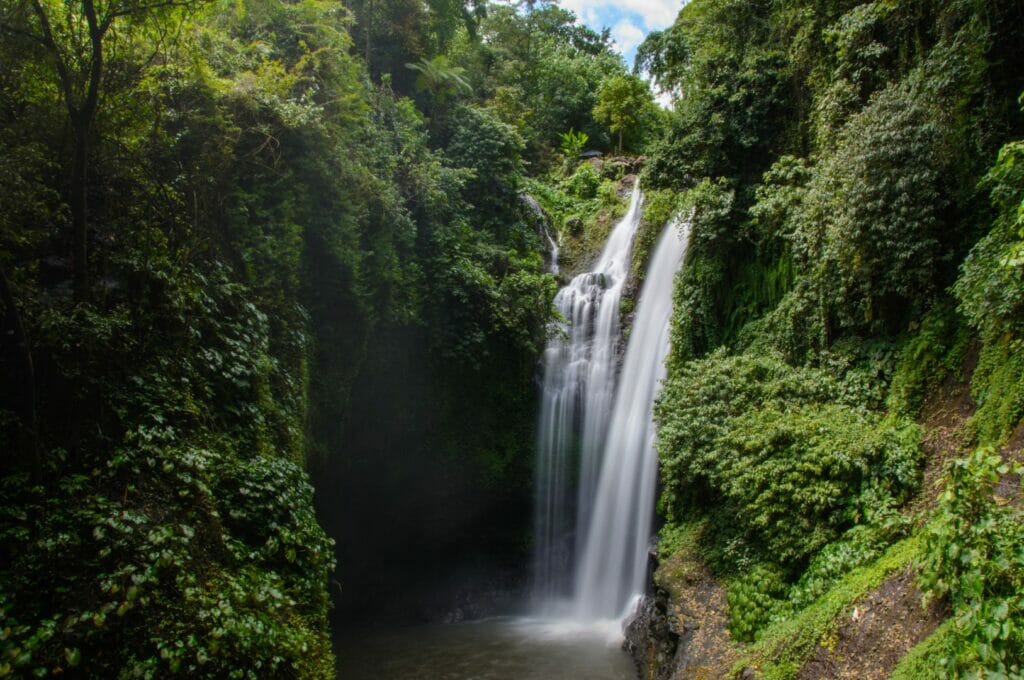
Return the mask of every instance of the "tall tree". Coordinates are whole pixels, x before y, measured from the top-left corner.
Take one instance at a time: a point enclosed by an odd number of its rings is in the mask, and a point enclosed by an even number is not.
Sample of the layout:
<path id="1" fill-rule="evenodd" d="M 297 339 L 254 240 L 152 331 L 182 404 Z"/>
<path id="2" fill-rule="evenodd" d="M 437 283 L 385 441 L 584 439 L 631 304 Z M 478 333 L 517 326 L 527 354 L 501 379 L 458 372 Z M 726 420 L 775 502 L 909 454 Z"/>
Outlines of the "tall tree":
<path id="1" fill-rule="evenodd" d="M 89 298 L 90 281 L 88 259 L 88 197 L 90 156 L 95 124 L 103 98 L 108 57 L 126 44 L 128 37 L 139 32 L 119 29 L 120 25 L 141 25 L 166 16 L 176 9 L 195 4 L 200 0 L 13 0 L 4 0 L 0 14 L 0 32 L 29 37 L 43 48 L 51 65 L 66 109 L 70 135 L 70 174 L 67 198 L 72 218 L 74 283 L 76 298 Z"/>
<path id="2" fill-rule="evenodd" d="M 620 75 L 608 79 L 601 85 L 593 112 L 594 118 L 607 125 L 611 132 L 617 135 L 617 152 L 621 153 L 623 145 L 623 133 L 639 122 L 644 111 L 652 107 L 652 96 L 648 87 L 640 78 L 632 75 Z"/>

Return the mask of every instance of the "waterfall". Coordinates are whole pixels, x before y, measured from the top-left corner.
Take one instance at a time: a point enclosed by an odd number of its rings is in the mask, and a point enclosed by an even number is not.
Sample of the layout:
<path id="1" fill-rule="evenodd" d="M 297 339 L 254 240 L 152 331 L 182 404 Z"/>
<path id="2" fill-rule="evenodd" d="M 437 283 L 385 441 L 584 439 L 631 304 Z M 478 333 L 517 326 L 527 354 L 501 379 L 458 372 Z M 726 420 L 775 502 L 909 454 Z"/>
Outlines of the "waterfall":
<path id="1" fill-rule="evenodd" d="M 549 228 L 549 217 L 537 199 L 528 193 L 524 192 L 519 194 L 519 200 L 534 217 L 537 225 L 538 231 L 542 232 L 549 245 L 549 272 L 555 275 L 559 275 L 559 258 L 561 238 L 561 234 L 556 231 L 557 239 L 551 235 Z"/>
<path id="2" fill-rule="evenodd" d="M 549 269 L 550 273 L 557 276 L 560 272 L 559 258 L 560 252 L 560 241 L 561 237 L 560 233 L 558 239 L 553 237 L 545 226 L 544 233 L 549 243 L 549 250 L 550 264 Z"/>
<path id="3" fill-rule="evenodd" d="M 651 258 L 618 381 L 619 303 L 628 273 L 631 247 L 640 219 L 641 191 L 635 188 L 627 214 L 613 230 L 593 271 L 579 275 L 556 295 L 555 303 L 564 320 L 545 352 L 542 403 L 539 424 L 534 582 L 534 598 L 544 614 L 569 613 L 579 620 L 611 619 L 623 616 L 633 597 L 644 590 L 657 472 L 652 411 L 668 351 L 674 275 L 683 261 L 689 237 L 689 222 L 671 221 L 662 232 Z"/>
<path id="4" fill-rule="evenodd" d="M 593 511 L 586 526 L 575 574 L 573 612 L 577 618 L 592 619 L 621 617 L 635 595 L 643 594 L 656 488 L 657 458 L 654 443 L 656 429 L 653 420 L 653 404 L 665 372 L 664 362 L 669 349 L 674 277 L 684 258 L 689 239 L 689 221 L 681 224 L 673 221 L 666 226 L 654 251 L 640 295 L 637 312 L 630 336 L 604 446 Z"/>
<path id="5" fill-rule="evenodd" d="M 637 186 L 633 191 L 627 213 L 614 228 L 593 270 L 577 276 L 556 294 L 555 305 L 562 318 L 544 354 L 544 374 L 538 436 L 537 490 L 535 524 L 534 594 L 540 608 L 549 609 L 559 597 L 568 594 L 573 551 L 572 538 L 580 517 L 589 517 L 591 500 L 596 489 L 600 455 L 613 395 L 617 348 L 620 339 L 619 302 L 629 270 L 631 244 L 640 221 L 642 193 Z"/>

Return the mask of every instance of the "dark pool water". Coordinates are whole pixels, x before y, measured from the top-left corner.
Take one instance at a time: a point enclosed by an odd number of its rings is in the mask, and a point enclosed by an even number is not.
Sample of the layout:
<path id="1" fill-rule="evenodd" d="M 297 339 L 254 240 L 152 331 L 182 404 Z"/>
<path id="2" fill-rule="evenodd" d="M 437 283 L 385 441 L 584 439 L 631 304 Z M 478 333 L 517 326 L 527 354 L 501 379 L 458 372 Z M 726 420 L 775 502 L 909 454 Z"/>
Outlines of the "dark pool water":
<path id="1" fill-rule="evenodd" d="M 631 659 L 621 649 L 621 629 L 618 621 L 593 624 L 517 618 L 499 618 L 476 622 L 424 626 L 344 636 L 338 642 L 339 680 L 637 680 Z"/>

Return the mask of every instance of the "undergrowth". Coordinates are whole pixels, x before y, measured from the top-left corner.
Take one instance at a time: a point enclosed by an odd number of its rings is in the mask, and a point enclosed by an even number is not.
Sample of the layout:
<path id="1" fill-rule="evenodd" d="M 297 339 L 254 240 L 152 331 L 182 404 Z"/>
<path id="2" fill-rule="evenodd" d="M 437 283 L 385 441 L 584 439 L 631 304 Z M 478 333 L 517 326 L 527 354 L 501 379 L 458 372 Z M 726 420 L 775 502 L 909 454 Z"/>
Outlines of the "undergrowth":
<path id="1" fill-rule="evenodd" d="M 733 668 L 736 673 L 747 667 L 757 668 L 765 680 L 781 680 L 794 677 L 817 646 L 832 647 L 835 643 L 835 636 L 841 615 L 861 597 L 877 587 L 890 575 L 904 569 L 913 562 L 920 548 L 920 540 L 914 536 L 893 545 L 878 559 L 869 565 L 852 570 L 825 594 L 808 606 L 769 626 Z"/>

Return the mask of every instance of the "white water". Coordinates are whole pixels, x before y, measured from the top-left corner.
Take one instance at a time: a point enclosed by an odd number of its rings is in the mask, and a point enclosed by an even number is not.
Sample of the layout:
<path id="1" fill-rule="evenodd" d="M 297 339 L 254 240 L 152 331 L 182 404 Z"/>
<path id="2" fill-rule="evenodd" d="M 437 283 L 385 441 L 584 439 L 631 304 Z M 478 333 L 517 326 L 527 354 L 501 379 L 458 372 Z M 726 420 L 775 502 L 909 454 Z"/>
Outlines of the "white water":
<path id="1" fill-rule="evenodd" d="M 549 245 L 549 272 L 557 276 L 560 272 L 559 267 L 559 258 L 561 242 L 561 234 L 556 230 L 556 234 L 557 238 L 553 237 L 549 228 L 549 220 L 543 208 L 534 196 L 524 192 L 519 195 L 520 200 L 538 220 L 541 225 L 541 229 Z"/>
<path id="2" fill-rule="evenodd" d="M 583 619 L 609 618 L 626 615 L 634 598 L 645 591 L 646 569 L 656 488 L 657 456 L 654 445 L 656 431 L 652 412 L 654 401 L 665 373 L 664 363 L 670 346 L 670 324 L 674 276 L 683 261 L 689 239 L 689 225 L 670 222 L 660 237 L 647 271 L 628 345 L 605 443 L 594 509 L 583 535 L 583 547 L 576 567 L 573 609 L 574 616 Z"/>
<path id="3" fill-rule="evenodd" d="M 539 425 L 534 579 L 536 604 L 549 613 L 554 602 L 568 593 L 573 551 L 572 535 L 578 517 L 587 517 L 597 482 L 600 455 L 614 389 L 616 350 L 620 339 L 619 304 L 629 269 L 631 244 L 640 220 L 641 192 L 635 188 L 627 213 L 614 228 L 593 270 L 577 276 L 556 295 L 555 305 L 565 322 L 558 324 L 558 334 L 549 343 L 544 356 L 544 377 Z"/>
<path id="4" fill-rule="evenodd" d="M 553 238 L 547 228 L 545 228 L 544 233 L 549 243 L 550 263 L 549 272 L 557 276 L 560 272 L 559 259 L 561 234 L 558 235 L 558 239 Z"/>
<path id="5" fill-rule="evenodd" d="M 617 352 L 620 342 L 619 303 L 629 268 L 631 247 L 640 218 L 641 192 L 635 189 L 628 213 L 613 231 L 593 271 L 578 276 L 556 296 L 556 305 L 566 321 L 546 351 L 539 435 L 536 526 L 535 599 L 542 614 L 569 616 L 575 620 L 617 622 L 631 610 L 635 598 L 644 591 L 656 481 L 657 460 L 654 448 L 653 402 L 664 374 L 664 361 L 668 351 L 673 281 L 688 246 L 689 223 L 670 222 L 661 235 L 649 265 L 616 391 Z"/>

